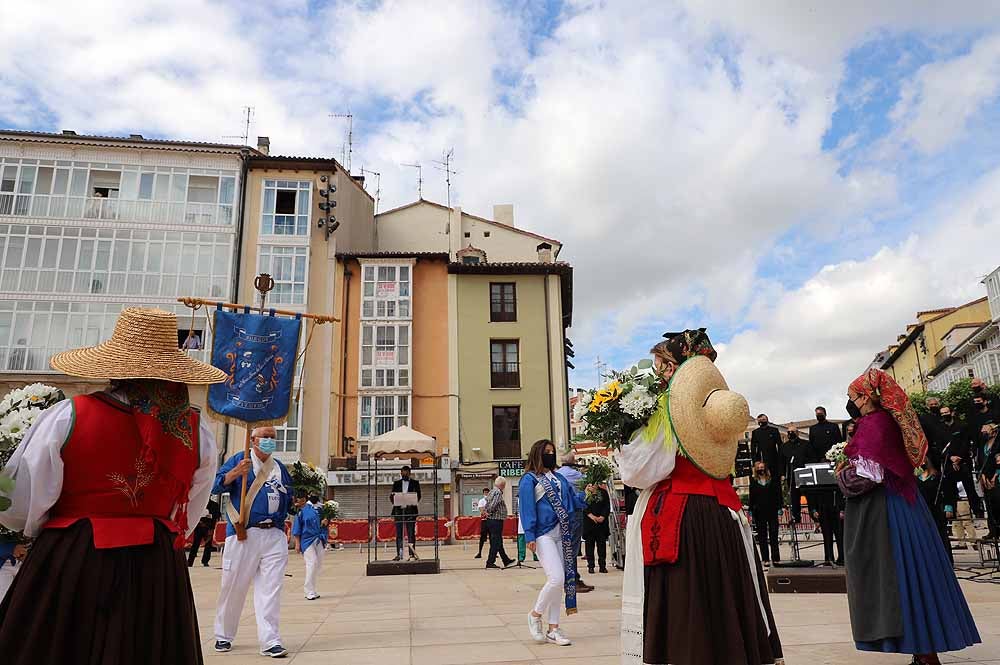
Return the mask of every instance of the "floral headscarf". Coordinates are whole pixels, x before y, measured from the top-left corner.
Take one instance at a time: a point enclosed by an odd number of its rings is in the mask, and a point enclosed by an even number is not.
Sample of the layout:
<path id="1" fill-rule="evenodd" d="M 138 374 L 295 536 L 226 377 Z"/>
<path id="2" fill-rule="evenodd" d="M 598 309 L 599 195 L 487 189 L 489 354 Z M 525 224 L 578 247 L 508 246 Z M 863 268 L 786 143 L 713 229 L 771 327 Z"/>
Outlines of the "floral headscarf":
<path id="1" fill-rule="evenodd" d="M 689 358 L 699 355 L 704 355 L 714 362 L 718 356 L 707 335 L 705 327 L 695 330 L 686 330 L 682 332 L 669 332 L 662 335 L 667 340 L 659 343 L 650 352 L 661 355 L 668 355 L 678 364 Z"/>
<path id="2" fill-rule="evenodd" d="M 928 447 L 928 441 L 919 422 L 917 414 L 911 405 L 908 396 L 890 375 L 880 369 L 870 369 L 850 383 L 850 388 L 860 394 L 876 398 L 882 407 L 889 413 L 899 426 L 907 459 L 914 469 L 923 463 Z"/>

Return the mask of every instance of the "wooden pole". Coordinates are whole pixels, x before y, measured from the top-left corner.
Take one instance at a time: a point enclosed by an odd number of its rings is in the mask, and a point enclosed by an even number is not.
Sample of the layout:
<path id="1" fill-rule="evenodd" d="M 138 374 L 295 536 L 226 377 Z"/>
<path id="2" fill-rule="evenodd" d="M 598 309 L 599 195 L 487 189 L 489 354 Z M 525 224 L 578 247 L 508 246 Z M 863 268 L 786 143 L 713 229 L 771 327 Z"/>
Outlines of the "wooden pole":
<path id="1" fill-rule="evenodd" d="M 240 506 L 240 515 L 238 523 L 234 527 L 238 540 L 243 541 L 247 539 L 247 522 L 249 514 L 249 508 L 246 504 L 246 499 L 248 487 L 248 474 L 242 477 L 241 497 Z M 246 427 L 244 450 L 244 459 L 250 459 L 251 451 L 251 429 L 248 423 Z"/>
<path id="2" fill-rule="evenodd" d="M 331 316 L 297 312 L 287 310 L 275 309 L 274 313 L 289 316 L 297 316 L 301 315 L 303 318 L 315 320 L 318 323 L 323 323 L 340 322 L 339 318 Z M 198 305 L 211 306 L 215 306 L 219 305 L 218 301 L 213 301 L 205 299 L 184 297 L 176 300 L 190 307 Z M 225 303 L 220 303 L 224 309 L 241 310 L 249 307 L 243 304 Z M 256 310 L 260 308 L 257 305 L 249 309 Z"/>

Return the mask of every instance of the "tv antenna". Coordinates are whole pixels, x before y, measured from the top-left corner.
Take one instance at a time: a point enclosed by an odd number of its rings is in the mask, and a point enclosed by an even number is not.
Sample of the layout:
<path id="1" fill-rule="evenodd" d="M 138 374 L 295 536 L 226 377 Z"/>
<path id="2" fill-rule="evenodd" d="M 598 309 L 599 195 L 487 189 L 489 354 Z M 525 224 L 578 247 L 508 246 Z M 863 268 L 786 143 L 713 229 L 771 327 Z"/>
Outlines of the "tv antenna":
<path id="1" fill-rule="evenodd" d="M 221 138 L 226 139 L 241 139 L 242 145 L 246 146 L 249 145 L 248 139 L 249 141 L 250 129 L 254 113 L 254 107 L 250 106 L 242 106 L 242 112 L 244 127 L 244 132 L 240 135 L 226 135 Z"/>
<path id="2" fill-rule="evenodd" d="M 415 168 L 417 172 L 417 176 L 418 198 L 422 199 L 422 165 L 418 162 L 416 163 L 401 163 L 401 165 L 406 167 Z"/>
<path id="3" fill-rule="evenodd" d="M 454 155 L 454 149 L 452 148 L 443 154 L 442 161 L 434 160 L 435 168 L 445 172 L 446 176 L 447 198 L 447 206 L 451 208 L 450 198 L 451 180 L 451 175 L 459 173 L 450 168 Z"/>
<path id="4" fill-rule="evenodd" d="M 380 198 L 381 189 L 380 188 L 380 183 L 381 173 L 369 170 L 361 167 L 361 176 L 372 175 L 375 177 L 375 195 L 374 193 L 375 203 L 374 211 L 377 215 Z"/>
<path id="5" fill-rule="evenodd" d="M 597 369 L 598 375 L 598 385 L 603 384 L 605 378 L 607 367 L 607 363 L 602 361 L 599 355 L 598 355 L 594 363 L 595 368 Z"/>
<path id="6" fill-rule="evenodd" d="M 334 118 L 346 118 L 348 123 L 347 147 L 346 158 L 344 159 L 346 169 L 349 175 L 351 171 L 352 145 L 353 137 L 353 115 L 348 108 L 348 113 L 339 113 L 329 114 L 329 117 Z"/>

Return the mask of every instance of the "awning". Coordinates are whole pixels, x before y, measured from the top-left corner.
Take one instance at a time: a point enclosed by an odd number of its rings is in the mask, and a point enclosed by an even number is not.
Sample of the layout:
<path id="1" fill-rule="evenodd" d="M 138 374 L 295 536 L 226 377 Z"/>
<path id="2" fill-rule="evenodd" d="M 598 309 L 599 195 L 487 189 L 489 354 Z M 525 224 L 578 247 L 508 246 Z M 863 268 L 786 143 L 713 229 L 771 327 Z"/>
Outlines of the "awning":
<path id="1" fill-rule="evenodd" d="M 435 438 L 424 434 L 404 425 L 370 440 L 368 454 L 379 458 L 388 457 L 404 458 L 426 456 L 435 457 L 437 453 L 437 446 Z"/>

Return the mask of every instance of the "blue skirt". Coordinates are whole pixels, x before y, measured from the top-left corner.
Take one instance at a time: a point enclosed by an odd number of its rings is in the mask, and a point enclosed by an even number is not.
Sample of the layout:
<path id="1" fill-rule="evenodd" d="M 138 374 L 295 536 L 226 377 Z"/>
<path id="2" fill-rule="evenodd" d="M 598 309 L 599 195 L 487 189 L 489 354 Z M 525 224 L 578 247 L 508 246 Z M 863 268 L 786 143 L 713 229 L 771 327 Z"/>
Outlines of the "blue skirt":
<path id="1" fill-rule="evenodd" d="M 870 642 L 855 642 L 859 650 L 891 653 L 928 654 L 959 650 L 980 642 L 979 634 L 932 517 L 922 497 L 918 495 L 912 505 L 902 497 L 890 492 L 886 492 L 890 542 L 896 568 L 903 623 L 903 635 Z"/>

